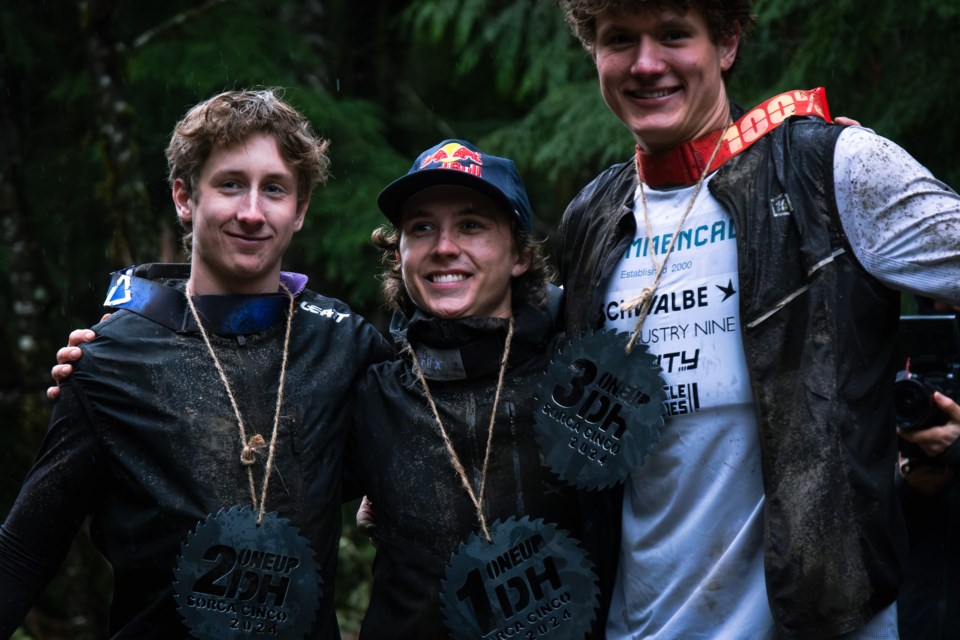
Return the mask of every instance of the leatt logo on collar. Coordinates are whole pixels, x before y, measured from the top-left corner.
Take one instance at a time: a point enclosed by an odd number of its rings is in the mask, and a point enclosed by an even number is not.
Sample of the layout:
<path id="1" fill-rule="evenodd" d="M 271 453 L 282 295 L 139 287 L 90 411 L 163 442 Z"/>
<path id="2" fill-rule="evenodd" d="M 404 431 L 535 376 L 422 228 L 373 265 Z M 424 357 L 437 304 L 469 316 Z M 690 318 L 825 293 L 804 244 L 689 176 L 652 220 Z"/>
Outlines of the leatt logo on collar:
<path id="1" fill-rule="evenodd" d="M 323 317 L 333 319 L 339 324 L 344 319 L 350 317 L 350 314 L 337 311 L 331 308 L 322 308 L 310 303 L 304 301 L 300 303 L 300 308 L 310 313 Z"/>
<path id="2" fill-rule="evenodd" d="M 439 168 L 459 170 L 480 177 L 483 163 L 482 154 L 471 150 L 458 143 L 448 143 L 422 160 L 419 169 L 430 168 Z"/>

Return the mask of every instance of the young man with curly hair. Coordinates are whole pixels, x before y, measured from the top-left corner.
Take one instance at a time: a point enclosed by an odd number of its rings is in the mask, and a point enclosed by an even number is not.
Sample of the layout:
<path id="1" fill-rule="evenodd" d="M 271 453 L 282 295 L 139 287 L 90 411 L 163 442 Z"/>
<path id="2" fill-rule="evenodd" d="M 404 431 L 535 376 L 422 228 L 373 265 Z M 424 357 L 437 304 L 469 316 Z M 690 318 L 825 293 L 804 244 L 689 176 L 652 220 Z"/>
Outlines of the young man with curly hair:
<path id="1" fill-rule="evenodd" d="M 532 239 L 532 211 L 520 176 L 512 161 L 486 153 L 464 140 L 445 140 L 422 152 L 408 173 L 385 188 L 377 201 L 389 224 L 373 232 L 373 243 L 382 250 L 384 295 L 395 312 L 390 328 L 402 357 L 370 367 L 357 389 L 356 425 L 346 470 L 355 478 L 355 495 L 364 494 L 371 502 L 377 551 L 371 600 L 361 631 L 362 639 L 452 638 L 441 608 L 441 585 L 452 556 L 477 529 L 513 518 L 543 519 L 578 537 L 580 521 L 575 494 L 543 466 L 533 427 L 537 392 L 555 343 L 560 297 L 539 244 Z M 478 493 L 481 504 L 472 503 L 466 484 Z M 590 622 L 582 620 L 580 638 Z"/>
<path id="2" fill-rule="evenodd" d="M 312 191 L 328 174 L 327 140 L 314 135 L 307 119 L 270 90 L 225 92 L 198 104 L 177 124 L 167 151 L 173 199 L 179 219 L 191 234 L 190 265 L 145 265 L 116 273 L 106 304 L 116 311 L 100 324 L 62 388 L 40 453 L 0 531 L 0 636 L 9 637 L 60 565 L 77 531 L 88 518 L 92 541 L 113 568 L 114 586 L 109 623 L 110 638 L 230 637 L 241 632 L 324 639 L 338 636 L 332 590 L 340 532 L 342 450 L 351 414 L 349 392 L 362 370 L 392 354 L 380 333 L 341 302 L 307 290 L 305 275 L 281 271 L 281 258 L 304 220 Z"/>

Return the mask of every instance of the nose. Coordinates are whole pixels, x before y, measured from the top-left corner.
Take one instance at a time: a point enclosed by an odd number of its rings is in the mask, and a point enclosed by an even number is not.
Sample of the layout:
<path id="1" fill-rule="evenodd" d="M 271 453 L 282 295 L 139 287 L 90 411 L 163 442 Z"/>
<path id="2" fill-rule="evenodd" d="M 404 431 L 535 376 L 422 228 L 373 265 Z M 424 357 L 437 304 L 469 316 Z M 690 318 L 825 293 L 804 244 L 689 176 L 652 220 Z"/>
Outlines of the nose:
<path id="1" fill-rule="evenodd" d="M 452 230 L 442 226 L 438 231 L 432 253 L 438 256 L 456 256 L 459 252 L 459 245 Z"/>
<path id="2" fill-rule="evenodd" d="M 252 190 L 244 195 L 239 203 L 237 213 L 237 219 L 241 224 L 256 226 L 264 223 L 265 219 L 258 192 Z"/>
<path id="3" fill-rule="evenodd" d="M 658 42 L 651 38 L 641 38 L 637 43 L 635 53 L 630 70 L 633 75 L 657 75 L 663 73 L 665 68 L 661 53 L 661 48 Z"/>

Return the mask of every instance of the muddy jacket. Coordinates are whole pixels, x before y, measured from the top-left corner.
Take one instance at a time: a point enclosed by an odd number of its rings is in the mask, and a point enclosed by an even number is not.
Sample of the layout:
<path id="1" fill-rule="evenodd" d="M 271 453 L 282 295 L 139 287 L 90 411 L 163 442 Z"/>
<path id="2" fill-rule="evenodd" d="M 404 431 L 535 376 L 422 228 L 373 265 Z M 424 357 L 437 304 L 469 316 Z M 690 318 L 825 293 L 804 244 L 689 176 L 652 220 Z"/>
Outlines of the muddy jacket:
<path id="1" fill-rule="evenodd" d="M 903 527 L 892 483 L 896 452 L 892 407 L 893 355 L 900 297 L 864 271 L 845 242 L 834 198 L 833 152 L 840 129 L 815 119 L 793 118 L 744 152 L 725 163 L 709 183 L 710 192 L 726 207 L 736 226 L 743 343 L 754 395 L 760 437 L 765 497 L 764 555 L 767 591 L 778 632 L 783 637 L 821 638 L 856 629 L 895 600 L 903 556 Z M 638 178 L 632 161 L 608 168 L 569 205 L 560 229 L 560 270 L 566 293 L 565 327 L 570 335 L 603 324 L 601 303 L 611 272 L 637 232 L 632 205 Z"/>
<path id="2" fill-rule="evenodd" d="M 448 638 L 439 603 L 440 584 L 452 553 L 478 528 L 476 511 L 452 465 L 428 402 L 407 358 L 371 367 L 359 388 L 358 419 L 353 450 L 359 457 L 348 470 L 356 476 L 357 488 L 371 499 L 375 516 L 377 551 L 371 600 L 360 634 L 364 640 L 412 639 L 429 640 Z M 555 305 L 553 311 L 522 306 L 517 311 L 508 367 L 496 415 L 484 504 L 488 523 L 514 516 L 540 517 L 575 534 L 578 521 L 570 492 L 542 465 L 533 429 L 534 397 L 548 362 L 554 335 Z M 424 368 L 429 388 L 445 427 L 474 487 L 479 485 L 490 417 L 508 322 L 497 318 L 470 318 L 446 321 L 416 313 L 407 328 L 404 322 L 394 323 L 396 332 L 410 342 Z"/>
<path id="3" fill-rule="evenodd" d="M 110 614 L 110 637 L 166 640 L 188 637 L 173 597 L 174 570 L 181 544 L 198 523 L 221 509 L 251 504 L 246 470 L 241 464 L 238 428 L 228 396 L 182 296 L 183 282 L 162 280 L 166 285 L 135 313 L 122 309 L 94 328 L 98 338 L 83 347 L 84 354 L 56 404 L 43 447 L 0 534 L 0 635 L 7 638 L 60 564 L 82 522 L 89 514 L 91 539 L 112 566 L 116 583 Z M 297 296 L 276 454 L 266 507 L 291 521 L 314 551 L 325 589 L 310 638 L 338 638 L 332 591 L 340 529 L 342 454 L 351 407 L 348 392 L 354 378 L 371 363 L 389 356 L 389 346 L 375 328 L 338 301 L 304 290 Z M 227 374 L 249 434 L 259 433 L 269 440 L 272 430 L 289 300 L 284 293 L 273 296 L 197 296 L 196 307 L 210 329 L 212 344 Z M 260 457 L 253 477 L 259 490 L 265 464 Z M 184 277 L 182 269 L 156 265 L 150 268 Z M 254 298 L 277 304 L 251 305 Z"/>

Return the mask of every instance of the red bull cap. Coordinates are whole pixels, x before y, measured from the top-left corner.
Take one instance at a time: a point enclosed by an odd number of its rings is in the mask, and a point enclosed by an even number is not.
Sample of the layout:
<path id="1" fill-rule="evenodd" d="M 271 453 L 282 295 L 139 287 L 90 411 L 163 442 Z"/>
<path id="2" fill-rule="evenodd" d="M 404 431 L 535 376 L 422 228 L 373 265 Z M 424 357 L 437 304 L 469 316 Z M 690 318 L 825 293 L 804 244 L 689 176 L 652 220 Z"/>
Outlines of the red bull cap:
<path id="1" fill-rule="evenodd" d="M 406 175 L 392 182 L 378 196 L 378 205 L 386 217 L 395 224 L 399 224 L 403 206 L 410 197 L 427 188 L 448 185 L 470 188 L 483 193 L 502 206 L 513 215 L 526 231 L 532 231 L 532 212 L 524 185 L 513 161 L 509 159 L 485 154 L 474 145 L 464 140 L 450 139 L 441 142 L 420 154 Z"/>

